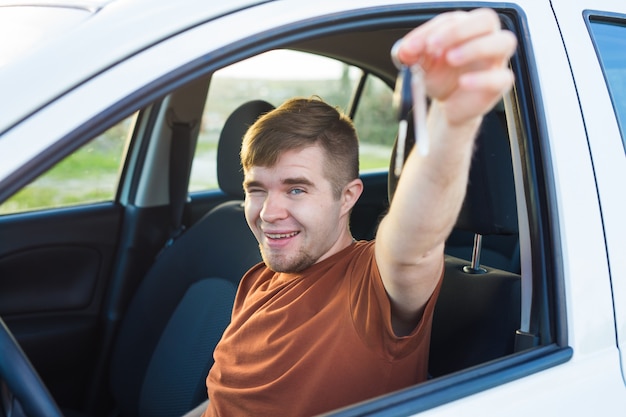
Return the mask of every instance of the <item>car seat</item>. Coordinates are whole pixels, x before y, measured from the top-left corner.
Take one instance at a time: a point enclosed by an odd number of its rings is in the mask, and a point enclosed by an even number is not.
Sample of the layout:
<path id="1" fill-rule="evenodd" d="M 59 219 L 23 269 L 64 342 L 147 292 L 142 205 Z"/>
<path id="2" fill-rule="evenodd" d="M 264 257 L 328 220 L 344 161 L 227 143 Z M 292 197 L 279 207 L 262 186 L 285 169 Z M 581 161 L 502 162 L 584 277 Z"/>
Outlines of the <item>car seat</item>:
<path id="1" fill-rule="evenodd" d="M 484 117 L 476 142 L 476 149 L 473 157 L 466 197 L 454 230 L 446 241 L 446 254 L 466 259 L 470 259 L 500 269 L 516 273 L 520 273 L 519 243 L 516 201 L 511 154 L 508 137 L 503 122 L 500 118 L 500 112 L 494 110 Z"/>
<path id="2" fill-rule="evenodd" d="M 242 136 L 250 125 L 261 115 L 273 109 L 271 104 L 258 100 L 245 103 L 234 111 L 226 121 L 219 140 L 217 163 L 219 187 L 233 199 L 221 204 L 206 214 L 161 253 L 140 284 L 122 321 L 112 354 L 110 372 L 111 391 L 120 416 L 148 416 L 152 417 L 181 415 L 207 399 L 205 380 L 213 361 L 212 353 L 229 321 L 233 302 L 240 278 L 253 265 L 261 260 L 257 242 L 246 223 L 243 210 L 242 172 L 240 167 L 239 154 Z"/>

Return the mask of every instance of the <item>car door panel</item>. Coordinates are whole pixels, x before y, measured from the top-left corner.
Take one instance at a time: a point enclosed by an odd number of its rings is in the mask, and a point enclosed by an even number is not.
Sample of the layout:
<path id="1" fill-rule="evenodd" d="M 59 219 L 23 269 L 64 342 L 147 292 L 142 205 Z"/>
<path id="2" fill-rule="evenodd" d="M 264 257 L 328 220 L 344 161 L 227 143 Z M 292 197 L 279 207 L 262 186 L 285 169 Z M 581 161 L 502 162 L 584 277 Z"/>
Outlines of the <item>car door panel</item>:
<path id="1" fill-rule="evenodd" d="M 0 303 L 3 315 L 19 314 L 24 311 L 33 313 L 47 311 L 80 309 L 88 306 L 96 284 L 99 266 L 102 262 L 102 257 L 96 249 L 80 247 L 69 245 L 58 245 L 60 246 L 30 248 L 14 254 L 10 254 L 0 259 L 0 265 L 3 273 L 0 279 L 0 287 L 4 290 L 0 295 Z"/>
<path id="2" fill-rule="evenodd" d="M 98 315 L 103 301 L 113 259 L 115 255 L 122 212 L 117 204 L 106 204 L 65 209 L 49 210 L 33 213 L 9 215 L 0 217 L 0 313 L 49 388 L 61 403 L 71 403 L 85 387 L 97 349 Z"/>

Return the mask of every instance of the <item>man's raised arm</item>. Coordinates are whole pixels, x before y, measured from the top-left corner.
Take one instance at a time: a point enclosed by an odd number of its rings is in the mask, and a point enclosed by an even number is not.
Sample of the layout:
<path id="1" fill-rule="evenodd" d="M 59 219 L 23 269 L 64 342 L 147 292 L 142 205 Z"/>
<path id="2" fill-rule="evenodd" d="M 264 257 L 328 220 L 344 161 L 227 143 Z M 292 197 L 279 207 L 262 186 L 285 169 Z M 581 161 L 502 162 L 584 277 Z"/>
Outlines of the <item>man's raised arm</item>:
<path id="1" fill-rule="evenodd" d="M 398 57 L 404 65 L 419 63 L 425 73 L 424 78 L 428 95 L 432 100 L 428 116 L 430 148 L 426 157 L 412 151 L 405 164 L 388 214 L 382 221 L 376 237 L 376 257 L 384 285 L 392 303 L 392 320 L 395 333 L 399 336 L 409 334 L 419 321 L 423 308 L 435 289 L 442 272 L 444 243 L 456 222 L 465 194 L 475 137 L 483 116 L 497 103 L 513 84 L 513 74 L 508 68 L 508 62 L 516 47 L 516 40 L 513 34 L 501 28 L 497 13 L 487 9 L 477 9 L 470 12 L 454 12 L 441 15 L 415 29 L 404 37 L 398 48 Z"/>

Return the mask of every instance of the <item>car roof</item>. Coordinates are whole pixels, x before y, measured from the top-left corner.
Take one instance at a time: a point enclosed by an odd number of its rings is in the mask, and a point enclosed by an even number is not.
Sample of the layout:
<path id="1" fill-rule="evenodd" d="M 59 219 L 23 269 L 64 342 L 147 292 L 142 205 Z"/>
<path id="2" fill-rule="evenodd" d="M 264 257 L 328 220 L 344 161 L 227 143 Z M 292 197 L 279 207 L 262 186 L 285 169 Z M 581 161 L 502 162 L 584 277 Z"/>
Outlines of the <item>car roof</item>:
<path id="1" fill-rule="evenodd" d="M 226 2 L 207 2 L 203 0 L 179 0 L 175 2 L 162 0 L 66 0 L 8 1 L 0 0 L 0 23 L 10 21 L 11 25 L 2 25 L 5 29 L 0 31 L 3 39 L 11 39 L 0 52 L 0 89 L 5 99 L 0 104 L 0 134 L 36 110 L 107 68 L 153 44 L 218 16 L 265 2 L 261 0 L 230 0 Z M 45 27 L 35 27 L 42 24 L 41 14 L 46 13 Z M 33 39 L 32 30 L 34 26 L 40 35 Z M 14 44 L 13 50 L 7 50 L 7 44 Z"/>
<path id="2" fill-rule="evenodd" d="M 25 7 L 56 7 L 77 8 L 95 11 L 101 8 L 106 4 L 115 0 L 39 0 L 0 0 L 0 7 L 10 7 L 14 6 Z"/>

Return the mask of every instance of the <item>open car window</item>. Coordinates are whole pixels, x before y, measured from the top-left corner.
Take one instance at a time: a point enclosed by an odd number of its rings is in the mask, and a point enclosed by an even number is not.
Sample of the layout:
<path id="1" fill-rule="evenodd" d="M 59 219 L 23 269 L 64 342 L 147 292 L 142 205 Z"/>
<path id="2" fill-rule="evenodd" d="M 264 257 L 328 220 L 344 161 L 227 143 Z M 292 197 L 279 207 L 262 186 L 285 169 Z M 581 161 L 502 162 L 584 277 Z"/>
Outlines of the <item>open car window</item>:
<path id="1" fill-rule="evenodd" d="M 358 132 L 361 145 L 360 170 L 387 169 L 391 149 L 397 128 L 391 103 L 392 92 L 389 86 L 374 75 L 365 73 L 360 69 L 337 60 L 314 54 L 284 49 L 269 51 L 222 68 L 212 74 L 209 90 L 203 113 L 190 180 L 189 190 L 193 192 L 218 188 L 215 160 L 217 144 L 221 130 L 228 116 L 241 104 L 250 100 L 265 100 L 276 107 L 291 97 L 318 97 L 347 113 L 352 111 L 353 101 L 356 93 L 360 99 L 354 109 L 354 122 Z M 357 92 L 360 82 L 365 82 L 364 87 Z"/>

